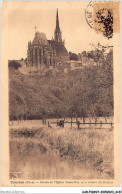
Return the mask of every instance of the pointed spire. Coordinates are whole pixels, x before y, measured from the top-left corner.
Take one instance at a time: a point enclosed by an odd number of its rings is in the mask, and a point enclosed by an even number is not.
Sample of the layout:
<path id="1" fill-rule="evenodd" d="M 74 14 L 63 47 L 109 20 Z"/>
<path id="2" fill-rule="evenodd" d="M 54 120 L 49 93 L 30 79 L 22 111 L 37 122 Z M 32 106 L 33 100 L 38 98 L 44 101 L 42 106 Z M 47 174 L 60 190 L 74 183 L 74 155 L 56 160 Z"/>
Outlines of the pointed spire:
<path id="1" fill-rule="evenodd" d="M 56 19 L 56 27 L 54 33 L 54 40 L 58 42 L 62 42 L 62 38 L 61 31 L 59 25 L 59 19 L 58 14 L 58 10 L 57 8 Z"/>
<path id="2" fill-rule="evenodd" d="M 57 7 L 57 11 L 56 20 L 56 28 L 59 28 L 59 22 L 58 13 L 58 9 Z"/>

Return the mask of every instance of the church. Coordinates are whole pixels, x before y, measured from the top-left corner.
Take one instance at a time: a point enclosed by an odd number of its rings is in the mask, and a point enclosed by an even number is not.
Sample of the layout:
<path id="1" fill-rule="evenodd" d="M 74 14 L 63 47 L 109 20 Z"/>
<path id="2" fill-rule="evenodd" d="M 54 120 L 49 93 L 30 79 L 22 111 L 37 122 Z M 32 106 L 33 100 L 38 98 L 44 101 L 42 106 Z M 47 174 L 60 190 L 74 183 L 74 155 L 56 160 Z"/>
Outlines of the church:
<path id="1" fill-rule="evenodd" d="M 27 59 L 27 66 L 36 67 L 40 68 L 43 67 L 55 66 L 59 63 L 64 63 L 69 60 L 69 55 L 64 43 L 62 40 L 62 32 L 61 32 L 59 24 L 58 10 L 57 8 L 56 21 L 56 27 L 54 33 L 54 39 L 50 40 L 47 40 L 46 35 L 45 33 L 35 32 L 35 36 L 33 41 L 32 42 L 30 41 L 28 42 Z"/>

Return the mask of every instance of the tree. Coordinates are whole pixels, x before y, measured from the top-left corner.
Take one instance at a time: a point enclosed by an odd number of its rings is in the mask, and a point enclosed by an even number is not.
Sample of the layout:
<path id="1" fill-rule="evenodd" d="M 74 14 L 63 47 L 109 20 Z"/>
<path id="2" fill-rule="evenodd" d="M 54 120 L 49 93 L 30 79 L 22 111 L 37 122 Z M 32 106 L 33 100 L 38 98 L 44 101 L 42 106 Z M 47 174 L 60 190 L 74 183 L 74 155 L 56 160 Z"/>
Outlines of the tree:
<path id="1" fill-rule="evenodd" d="M 70 60 L 73 60 L 78 61 L 78 55 L 75 53 L 69 52 Z"/>
<path id="2" fill-rule="evenodd" d="M 17 68 L 22 67 L 21 64 L 14 60 L 11 61 L 10 60 L 8 65 L 10 69 L 10 67 L 12 67 L 16 69 L 19 69 Z"/>

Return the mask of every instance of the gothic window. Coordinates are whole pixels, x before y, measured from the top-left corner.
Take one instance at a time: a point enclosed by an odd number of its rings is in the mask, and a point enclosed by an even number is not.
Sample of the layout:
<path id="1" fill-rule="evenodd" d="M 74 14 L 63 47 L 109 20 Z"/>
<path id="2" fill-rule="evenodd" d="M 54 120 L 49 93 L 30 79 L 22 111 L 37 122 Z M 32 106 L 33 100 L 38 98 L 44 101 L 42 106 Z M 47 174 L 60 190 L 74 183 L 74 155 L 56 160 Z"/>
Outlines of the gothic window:
<path id="1" fill-rule="evenodd" d="M 38 59 L 37 56 L 38 58 L 37 53 L 37 47 L 35 50 L 35 64 L 39 63 L 38 62 Z"/>
<path id="2" fill-rule="evenodd" d="M 44 64 L 47 65 L 47 59 L 45 55 L 44 58 Z"/>
<path id="3" fill-rule="evenodd" d="M 41 65 L 41 49 L 39 49 L 39 61 Z"/>
<path id="4" fill-rule="evenodd" d="M 50 58 L 50 65 L 52 65 L 51 61 L 52 63 L 51 58 L 50 56 Z"/>
<path id="5" fill-rule="evenodd" d="M 31 50 L 30 52 L 31 58 L 31 62 L 33 66 L 33 50 Z"/>

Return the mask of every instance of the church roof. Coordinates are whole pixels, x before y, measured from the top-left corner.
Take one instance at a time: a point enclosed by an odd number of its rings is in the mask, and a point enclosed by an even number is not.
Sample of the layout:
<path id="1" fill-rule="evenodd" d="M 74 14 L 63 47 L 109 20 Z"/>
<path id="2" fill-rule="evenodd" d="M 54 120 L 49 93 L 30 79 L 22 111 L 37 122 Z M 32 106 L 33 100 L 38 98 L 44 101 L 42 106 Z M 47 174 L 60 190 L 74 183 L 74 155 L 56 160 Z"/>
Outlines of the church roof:
<path id="1" fill-rule="evenodd" d="M 39 44 L 48 45 L 48 42 L 45 34 L 41 32 L 40 34 L 40 32 L 36 32 L 35 35 L 33 42 L 33 44 Z"/>
<path id="2" fill-rule="evenodd" d="M 54 50 L 56 50 L 57 57 L 58 56 L 63 56 L 61 55 L 65 56 L 68 56 L 68 52 L 63 43 L 64 42 L 58 42 L 54 40 L 48 40 L 49 43 Z"/>

